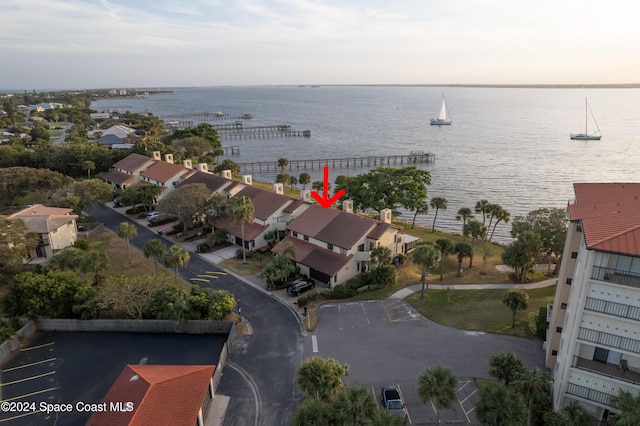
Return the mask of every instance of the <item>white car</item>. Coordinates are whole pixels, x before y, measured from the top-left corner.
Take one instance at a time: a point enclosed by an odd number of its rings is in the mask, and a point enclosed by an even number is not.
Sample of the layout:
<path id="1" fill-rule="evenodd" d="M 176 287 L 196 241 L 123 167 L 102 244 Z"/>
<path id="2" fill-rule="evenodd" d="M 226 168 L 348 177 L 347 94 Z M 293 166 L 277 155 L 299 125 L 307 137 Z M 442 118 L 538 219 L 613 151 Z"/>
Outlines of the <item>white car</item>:
<path id="1" fill-rule="evenodd" d="M 146 219 L 150 221 L 161 216 L 161 213 L 156 211 L 154 211 L 147 214 Z"/>

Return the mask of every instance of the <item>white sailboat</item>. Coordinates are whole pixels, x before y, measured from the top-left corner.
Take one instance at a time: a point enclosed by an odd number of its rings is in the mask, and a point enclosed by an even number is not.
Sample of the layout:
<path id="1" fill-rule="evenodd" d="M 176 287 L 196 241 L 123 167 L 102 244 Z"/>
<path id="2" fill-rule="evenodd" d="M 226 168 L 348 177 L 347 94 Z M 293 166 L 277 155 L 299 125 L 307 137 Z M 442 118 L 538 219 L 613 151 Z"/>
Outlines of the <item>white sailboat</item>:
<path id="1" fill-rule="evenodd" d="M 451 125 L 452 121 L 447 106 L 444 95 L 442 97 L 442 103 L 439 115 L 437 119 L 431 119 L 430 124 L 433 125 Z"/>
<path id="2" fill-rule="evenodd" d="M 602 136 L 600 133 L 600 130 L 589 106 L 587 98 L 585 98 L 585 132 L 583 133 L 570 134 L 570 138 L 573 140 L 600 140 Z M 588 128 L 589 124 L 589 115 L 591 118 L 591 120 L 595 129 L 594 131 L 590 133 Z"/>

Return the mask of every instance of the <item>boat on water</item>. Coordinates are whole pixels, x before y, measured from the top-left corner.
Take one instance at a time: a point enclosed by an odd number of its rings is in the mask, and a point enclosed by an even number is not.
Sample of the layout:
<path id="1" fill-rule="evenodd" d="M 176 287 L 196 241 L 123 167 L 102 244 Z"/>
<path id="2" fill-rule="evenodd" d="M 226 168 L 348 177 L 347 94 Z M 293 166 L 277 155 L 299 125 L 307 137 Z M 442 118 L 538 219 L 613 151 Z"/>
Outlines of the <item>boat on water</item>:
<path id="1" fill-rule="evenodd" d="M 594 116 L 589 106 L 588 100 L 589 99 L 585 98 L 585 129 L 584 133 L 575 133 L 570 134 L 570 140 L 600 140 L 602 136 Z M 589 129 L 589 123 L 591 120 L 594 130 L 590 132 Z"/>
<path id="2" fill-rule="evenodd" d="M 448 109 L 444 95 L 442 97 L 442 103 L 439 115 L 437 119 L 431 119 L 430 124 L 433 125 L 451 125 L 452 123 L 451 117 Z"/>

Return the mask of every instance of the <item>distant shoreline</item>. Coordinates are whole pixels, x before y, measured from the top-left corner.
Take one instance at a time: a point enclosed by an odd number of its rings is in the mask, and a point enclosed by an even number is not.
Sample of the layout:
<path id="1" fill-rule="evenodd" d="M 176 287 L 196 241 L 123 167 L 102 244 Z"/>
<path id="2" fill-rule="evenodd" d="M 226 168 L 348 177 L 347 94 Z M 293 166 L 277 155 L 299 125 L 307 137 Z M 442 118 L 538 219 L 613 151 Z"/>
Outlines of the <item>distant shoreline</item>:
<path id="1" fill-rule="evenodd" d="M 450 87 L 473 88 L 548 88 L 552 89 L 565 88 L 569 89 L 584 88 L 602 88 L 607 89 L 614 88 L 629 89 L 640 88 L 640 83 L 629 83 L 627 84 L 322 84 L 313 86 L 328 87 L 352 86 L 373 87 Z"/>

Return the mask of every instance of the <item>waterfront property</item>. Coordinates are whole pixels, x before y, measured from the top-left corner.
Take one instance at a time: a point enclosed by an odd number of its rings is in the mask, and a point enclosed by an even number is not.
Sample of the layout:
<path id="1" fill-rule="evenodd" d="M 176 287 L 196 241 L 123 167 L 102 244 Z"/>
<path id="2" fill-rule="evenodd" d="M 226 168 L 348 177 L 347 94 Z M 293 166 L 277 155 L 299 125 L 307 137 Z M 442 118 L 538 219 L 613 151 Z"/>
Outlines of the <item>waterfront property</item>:
<path id="1" fill-rule="evenodd" d="M 550 307 L 550 320 L 546 341 L 546 365 L 553 370 L 553 406 L 556 411 L 575 399 L 586 406 L 598 419 L 607 420 L 617 411 L 610 405 L 610 399 L 622 389 L 638 396 L 640 388 L 640 183 L 574 183 L 576 201 L 568 206 L 570 222 L 554 302 Z"/>

